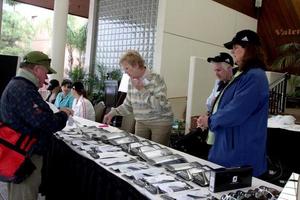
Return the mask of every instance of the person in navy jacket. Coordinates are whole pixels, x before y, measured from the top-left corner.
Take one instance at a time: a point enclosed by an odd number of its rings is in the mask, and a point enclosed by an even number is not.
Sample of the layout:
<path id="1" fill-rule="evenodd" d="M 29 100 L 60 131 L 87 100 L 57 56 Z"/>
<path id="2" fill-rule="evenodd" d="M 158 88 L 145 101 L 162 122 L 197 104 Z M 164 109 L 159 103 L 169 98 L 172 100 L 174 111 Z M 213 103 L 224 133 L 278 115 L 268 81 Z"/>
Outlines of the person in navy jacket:
<path id="1" fill-rule="evenodd" d="M 64 128 L 69 116 L 73 114 L 73 110 L 66 108 L 62 108 L 58 113 L 53 113 L 49 106 L 39 93 L 38 89 L 42 87 L 47 78 L 47 74 L 53 74 L 57 72 L 50 67 L 51 60 L 47 55 L 39 51 L 32 51 L 25 55 L 16 76 L 7 85 L 1 97 L 0 104 L 0 121 L 1 121 L 13 129 L 25 135 L 34 136 L 38 141 L 32 153 L 31 160 L 36 169 L 25 180 L 18 184 L 12 183 L 8 183 L 8 200 L 37 200 L 39 188 L 41 181 L 41 170 L 43 163 L 43 157 L 48 151 L 48 147 L 50 143 L 52 134 Z"/>
<path id="2" fill-rule="evenodd" d="M 203 115 L 199 121 L 201 128 L 207 128 L 214 133 L 215 137 L 214 145 L 211 148 L 208 159 L 212 162 L 216 163 L 225 167 L 239 167 L 245 165 L 251 165 L 253 168 L 253 176 L 259 176 L 266 172 L 267 168 L 266 153 L 267 128 L 268 110 L 268 100 L 269 96 L 268 81 L 265 72 L 266 67 L 264 54 L 259 37 L 256 33 L 250 30 L 242 30 L 236 34 L 232 41 L 224 44 L 226 48 L 231 50 L 239 69 L 230 82 L 221 93 L 216 100 L 212 110 L 212 114 L 208 116 Z"/>

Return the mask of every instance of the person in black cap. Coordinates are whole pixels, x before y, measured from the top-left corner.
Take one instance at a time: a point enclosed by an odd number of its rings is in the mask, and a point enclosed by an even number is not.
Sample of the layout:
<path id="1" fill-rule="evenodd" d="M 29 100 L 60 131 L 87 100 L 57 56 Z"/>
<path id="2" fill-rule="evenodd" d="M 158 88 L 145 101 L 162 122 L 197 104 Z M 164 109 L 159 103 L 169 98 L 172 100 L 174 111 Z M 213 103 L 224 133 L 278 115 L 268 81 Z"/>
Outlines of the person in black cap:
<path id="1" fill-rule="evenodd" d="M 33 51 L 25 55 L 16 76 L 7 85 L 1 97 L 0 106 L 0 121 L 4 123 L 8 126 L 24 135 L 36 138 L 38 142 L 36 143 L 30 158 L 35 167 L 35 170 L 19 184 L 11 183 L 8 184 L 8 200 L 33 200 L 38 198 L 38 193 L 41 180 L 41 170 L 43 162 L 42 156 L 47 152 L 47 148 L 53 134 L 54 133 L 64 128 L 68 119 L 68 116 L 73 114 L 73 110 L 65 108 L 56 113 L 53 113 L 49 106 L 38 92 L 38 88 L 41 88 L 47 78 L 47 74 L 56 73 L 50 66 L 51 59 L 45 54 L 39 51 Z"/>
<path id="2" fill-rule="evenodd" d="M 51 79 L 53 80 L 49 80 L 51 81 L 49 82 L 47 90 L 50 91 L 50 92 L 46 99 L 45 99 L 46 101 L 54 104 L 55 101 L 58 94 L 61 90 L 59 83 L 59 81 L 55 79 Z"/>
<path id="3" fill-rule="evenodd" d="M 73 104 L 74 97 L 71 92 L 72 85 L 72 81 L 67 79 L 65 79 L 62 81 L 61 88 L 62 92 L 59 93 L 56 98 L 55 103 L 54 103 L 57 108 L 62 108 L 66 107 L 68 108 L 72 108 L 72 104 Z"/>
<path id="4" fill-rule="evenodd" d="M 230 81 L 233 75 L 233 69 L 234 63 L 233 59 L 229 54 L 224 52 L 220 52 L 220 54 L 214 57 L 211 57 L 207 58 L 207 62 L 211 63 L 217 79 L 211 93 L 206 102 L 207 110 L 210 114 L 214 100 Z"/>
<path id="5" fill-rule="evenodd" d="M 216 56 L 207 58 L 207 62 L 211 63 L 217 79 L 211 93 L 206 101 L 207 111 L 208 116 L 211 112 L 211 109 L 214 102 L 217 97 L 229 82 L 231 80 L 233 73 L 233 68 L 234 62 L 232 57 L 228 53 L 222 52 Z M 207 159 L 209 150 L 213 142 L 213 135 L 208 135 L 208 130 L 201 127 L 201 124 L 198 124 L 198 128 L 194 129 L 184 137 L 176 142 L 175 145 L 179 150 L 183 150 L 182 148 L 186 149 L 189 153 L 198 157 L 205 159 Z"/>
<path id="6" fill-rule="evenodd" d="M 233 55 L 238 66 L 238 70 L 228 85 L 219 95 L 212 109 L 213 113 L 209 116 L 202 116 L 198 124 L 203 127 L 208 127 L 213 132 L 215 137 L 214 144 L 210 151 L 208 159 L 213 162 L 226 167 L 239 167 L 245 165 L 249 165 L 253 167 L 253 176 L 259 176 L 266 172 L 267 168 L 266 151 L 267 124 L 268 114 L 268 102 L 269 94 L 268 81 L 265 72 L 266 67 L 264 54 L 259 37 L 254 31 L 248 30 L 242 30 L 236 34 L 231 41 L 224 44 L 226 48 L 231 49 Z"/>
<path id="7" fill-rule="evenodd" d="M 92 104 L 86 97 L 86 92 L 84 88 L 84 85 L 80 82 L 74 82 L 72 86 L 72 94 L 74 97 L 75 98 L 73 102 L 72 108 L 74 111 L 74 115 L 80 117 L 94 121 L 95 121 L 95 111 Z"/>
<path id="8" fill-rule="evenodd" d="M 209 57 L 206 62 L 212 63 L 215 74 L 217 78 L 217 79 L 210 95 L 206 100 L 207 112 L 208 110 L 207 115 L 210 115 L 212 112 L 212 106 L 213 106 L 216 99 L 220 93 L 227 85 L 232 78 L 233 74 L 233 69 L 234 63 L 233 59 L 229 54 L 224 52 L 220 52 L 220 54 L 214 57 Z M 208 135 L 206 139 L 206 141 L 209 146 L 213 145 L 214 141 L 214 136 L 211 132 L 207 133 L 207 130 L 203 130 L 205 129 L 201 126 L 201 118 L 202 120 L 201 114 L 199 118 L 198 117 L 199 123 L 197 120 L 197 124 L 198 128 L 203 128 L 202 132 L 203 132 L 205 138 L 208 133 Z"/>

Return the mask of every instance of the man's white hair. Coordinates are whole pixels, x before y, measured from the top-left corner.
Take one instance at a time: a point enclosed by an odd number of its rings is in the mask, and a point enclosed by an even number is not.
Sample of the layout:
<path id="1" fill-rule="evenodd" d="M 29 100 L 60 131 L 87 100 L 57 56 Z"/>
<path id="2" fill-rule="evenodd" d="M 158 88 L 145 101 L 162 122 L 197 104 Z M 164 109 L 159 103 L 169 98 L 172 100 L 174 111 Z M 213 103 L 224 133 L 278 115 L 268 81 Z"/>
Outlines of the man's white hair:
<path id="1" fill-rule="evenodd" d="M 227 70 L 228 68 L 233 69 L 231 68 L 234 67 L 229 64 L 225 62 L 222 62 L 221 64 L 224 69 Z"/>
<path id="2" fill-rule="evenodd" d="M 232 70 L 233 66 L 232 66 L 229 64 L 225 62 L 214 62 L 214 64 L 219 64 L 219 66 L 220 66 L 225 70 Z"/>

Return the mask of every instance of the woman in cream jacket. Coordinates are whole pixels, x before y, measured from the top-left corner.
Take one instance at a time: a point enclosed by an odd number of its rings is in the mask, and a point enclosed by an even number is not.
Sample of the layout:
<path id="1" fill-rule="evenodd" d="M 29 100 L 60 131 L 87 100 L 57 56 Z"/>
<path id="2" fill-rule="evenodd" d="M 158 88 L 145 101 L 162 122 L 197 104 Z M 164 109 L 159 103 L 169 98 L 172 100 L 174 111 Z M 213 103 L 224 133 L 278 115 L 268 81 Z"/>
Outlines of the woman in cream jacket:
<path id="1" fill-rule="evenodd" d="M 90 120 L 95 121 L 95 111 L 92 104 L 86 97 L 86 92 L 82 83 L 80 82 L 74 82 L 72 86 L 72 93 L 74 97 L 72 108 L 74 111 L 74 115 L 80 117 Z"/>

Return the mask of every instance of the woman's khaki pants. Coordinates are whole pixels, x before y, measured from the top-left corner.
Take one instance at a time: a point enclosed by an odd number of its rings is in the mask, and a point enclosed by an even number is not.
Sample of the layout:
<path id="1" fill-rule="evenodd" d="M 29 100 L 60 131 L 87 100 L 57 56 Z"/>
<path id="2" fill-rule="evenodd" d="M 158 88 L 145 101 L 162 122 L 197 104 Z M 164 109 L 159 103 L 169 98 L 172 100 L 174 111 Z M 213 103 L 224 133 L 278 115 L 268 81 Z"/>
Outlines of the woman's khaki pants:
<path id="1" fill-rule="evenodd" d="M 135 133 L 136 135 L 144 138 L 149 139 L 155 142 L 168 146 L 169 144 L 170 137 L 172 125 L 171 122 L 161 121 L 136 121 L 135 128 Z"/>

